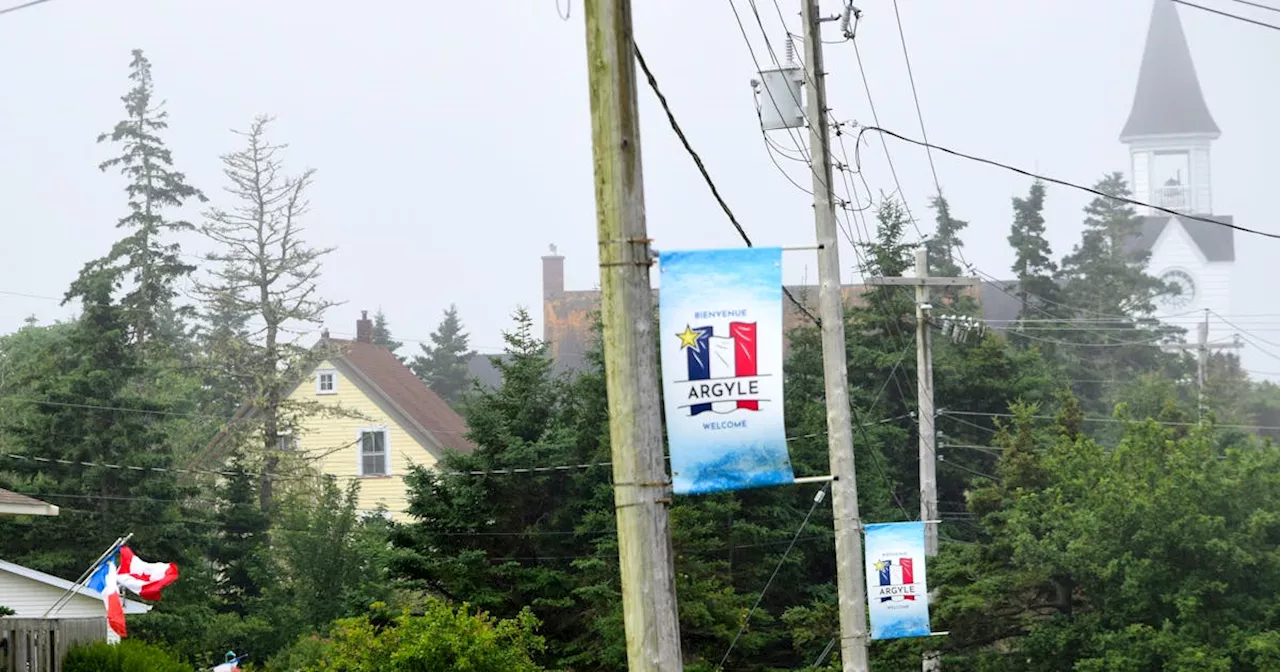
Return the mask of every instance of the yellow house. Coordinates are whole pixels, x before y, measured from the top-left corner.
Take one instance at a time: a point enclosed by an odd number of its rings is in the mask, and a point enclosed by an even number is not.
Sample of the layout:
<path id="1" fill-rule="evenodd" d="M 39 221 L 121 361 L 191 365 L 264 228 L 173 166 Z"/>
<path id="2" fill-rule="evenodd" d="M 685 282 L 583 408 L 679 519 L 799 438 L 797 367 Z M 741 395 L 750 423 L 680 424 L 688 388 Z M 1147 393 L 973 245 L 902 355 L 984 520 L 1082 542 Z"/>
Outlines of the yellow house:
<path id="1" fill-rule="evenodd" d="M 364 310 L 353 340 L 332 339 L 326 330 L 318 347 L 335 352 L 306 374 L 287 397 L 297 401 L 315 401 L 359 414 L 313 416 L 303 420 L 293 437 L 282 437 L 282 447 L 311 459 L 313 465 L 321 474 L 332 475 L 344 483 L 356 478 L 360 483 L 359 509 L 370 512 L 384 506 L 394 519 L 403 519 L 408 503 L 404 477 L 412 464 L 432 468 L 448 449 L 470 453 L 475 447 L 466 437 L 468 429 L 463 419 L 388 350 L 373 343 L 373 324 Z"/>

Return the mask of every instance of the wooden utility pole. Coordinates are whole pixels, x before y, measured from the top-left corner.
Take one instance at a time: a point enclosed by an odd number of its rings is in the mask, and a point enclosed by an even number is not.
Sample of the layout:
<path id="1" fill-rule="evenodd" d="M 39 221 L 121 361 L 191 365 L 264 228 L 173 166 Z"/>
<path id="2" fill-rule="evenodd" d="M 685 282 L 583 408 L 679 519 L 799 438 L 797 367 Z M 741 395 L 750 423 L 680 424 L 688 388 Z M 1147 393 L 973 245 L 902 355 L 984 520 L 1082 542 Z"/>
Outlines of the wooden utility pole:
<path id="1" fill-rule="evenodd" d="M 842 668 L 846 672 L 867 672 L 868 667 L 865 573 L 852 436 L 851 411 L 848 390 L 844 312 L 835 209 L 831 188 L 832 181 L 825 85 L 818 0 L 802 0 L 807 96 L 807 118 L 811 136 L 810 147 L 820 290 L 819 297 L 829 449 L 835 541 Z"/>
<path id="2" fill-rule="evenodd" d="M 915 252 L 915 277 L 867 277 L 867 284 L 909 286 L 915 287 L 916 309 L 917 372 L 920 499 L 920 516 L 925 525 L 925 552 L 927 557 L 936 557 L 938 550 L 938 503 L 936 469 L 936 439 L 931 337 L 927 316 L 932 308 L 930 302 L 930 288 L 936 286 L 944 287 L 971 286 L 979 284 L 979 279 L 970 277 L 934 277 L 929 275 L 927 248 L 922 247 Z M 923 653 L 922 669 L 926 671 L 941 669 L 940 655 L 933 650 Z"/>
<path id="3" fill-rule="evenodd" d="M 587 0 L 584 4 L 591 110 L 604 347 L 616 515 L 628 663 L 630 672 L 678 672 L 682 667 L 668 509 L 671 493 L 664 457 L 656 349 L 650 280 L 651 257 L 645 218 L 631 11 L 630 0 Z"/>
<path id="4" fill-rule="evenodd" d="M 1198 329 L 1197 344 L 1173 344 L 1165 347 L 1172 350 L 1193 350 L 1197 352 L 1198 414 L 1198 421 L 1203 422 L 1204 411 L 1206 410 L 1205 393 L 1209 352 L 1216 349 L 1240 349 L 1244 345 L 1238 342 L 1215 344 L 1208 344 L 1209 320 L 1209 310 L 1205 309 L 1202 322 L 1197 325 Z"/>

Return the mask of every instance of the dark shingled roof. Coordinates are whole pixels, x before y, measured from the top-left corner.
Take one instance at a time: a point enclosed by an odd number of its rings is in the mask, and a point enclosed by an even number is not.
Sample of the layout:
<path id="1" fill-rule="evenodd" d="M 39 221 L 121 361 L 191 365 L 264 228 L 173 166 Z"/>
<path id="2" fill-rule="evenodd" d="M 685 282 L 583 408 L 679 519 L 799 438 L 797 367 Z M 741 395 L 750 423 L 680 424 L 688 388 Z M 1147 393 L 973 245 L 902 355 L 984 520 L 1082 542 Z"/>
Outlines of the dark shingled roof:
<path id="1" fill-rule="evenodd" d="M 1203 96 L 1192 59 L 1175 5 L 1172 0 L 1155 0 L 1139 74 L 1132 110 L 1121 134 L 1121 140 L 1126 141 L 1144 136 L 1179 134 L 1210 134 L 1216 137 L 1220 132 L 1210 113 Z"/>
<path id="2" fill-rule="evenodd" d="M 1227 262 L 1234 261 L 1234 230 L 1229 227 L 1198 220 L 1178 217 L 1178 221 L 1192 239 L 1209 262 Z M 1149 251 L 1173 217 L 1168 215 L 1140 216 L 1142 224 L 1141 233 L 1134 243 L 1134 250 Z M 1227 224 L 1233 223 L 1233 216 L 1211 215 L 1197 215 L 1210 220 Z"/>

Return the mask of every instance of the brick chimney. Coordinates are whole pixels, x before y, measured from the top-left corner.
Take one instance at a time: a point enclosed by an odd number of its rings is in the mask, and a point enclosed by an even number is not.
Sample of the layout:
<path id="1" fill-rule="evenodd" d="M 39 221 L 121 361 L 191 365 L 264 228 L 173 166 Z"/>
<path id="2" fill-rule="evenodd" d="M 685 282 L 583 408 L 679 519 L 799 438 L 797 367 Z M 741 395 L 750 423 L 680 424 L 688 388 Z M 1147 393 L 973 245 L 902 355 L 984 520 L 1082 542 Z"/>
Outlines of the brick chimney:
<path id="1" fill-rule="evenodd" d="M 368 318 L 367 311 L 361 310 L 361 318 L 357 321 L 356 332 L 356 341 L 364 343 L 373 343 L 373 322 Z"/>
<path id="2" fill-rule="evenodd" d="M 564 257 L 557 254 L 556 245 L 550 245 L 550 255 L 542 256 L 542 283 L 544 300 L 564 293 Z"/>

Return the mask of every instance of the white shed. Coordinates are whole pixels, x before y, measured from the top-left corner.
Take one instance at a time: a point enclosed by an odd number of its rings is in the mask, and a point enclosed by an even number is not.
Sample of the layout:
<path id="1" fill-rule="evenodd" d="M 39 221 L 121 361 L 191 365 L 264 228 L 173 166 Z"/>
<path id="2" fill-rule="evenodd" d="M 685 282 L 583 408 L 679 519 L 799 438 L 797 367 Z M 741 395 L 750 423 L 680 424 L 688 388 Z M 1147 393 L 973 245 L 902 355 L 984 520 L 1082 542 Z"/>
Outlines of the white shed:
<path id="1" fill-rule="evenodd" d="M 63 594 L 73 586 L 73 582 L 0 559 L 0 605 L 16 611 L 16 618 L 43 618 L 46 610 L 53 606 Z M 82 585 L 52 617 L 63 618 L 105 618 L 105 607 L 101 594 Z M 152 606 L 139 601 L 126 599 L 122 591 L 125 614 L 139 614 L 148 612 Z"/>

